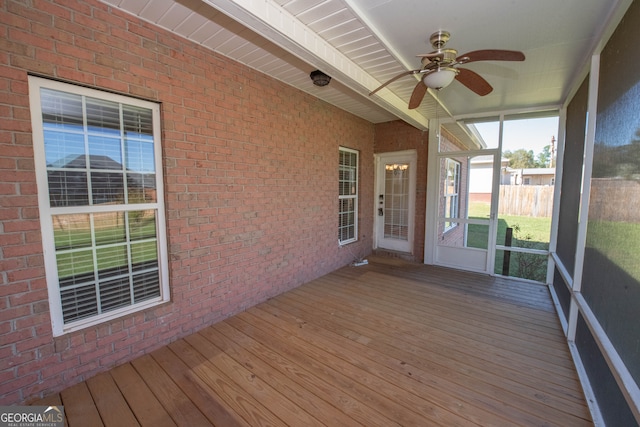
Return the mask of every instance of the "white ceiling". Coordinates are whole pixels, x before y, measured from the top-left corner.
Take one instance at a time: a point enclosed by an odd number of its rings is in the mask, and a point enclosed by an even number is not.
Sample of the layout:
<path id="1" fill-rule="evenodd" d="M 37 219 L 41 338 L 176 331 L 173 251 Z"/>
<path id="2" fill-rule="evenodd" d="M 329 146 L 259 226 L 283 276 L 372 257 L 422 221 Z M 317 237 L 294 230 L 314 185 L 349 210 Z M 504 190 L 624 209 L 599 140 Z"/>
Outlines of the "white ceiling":
<path id="1" fill-rule="evenodd" d="M 401 119 L 421 129 L 427 129 L 429 119 L 450 115 L 456 118 L 495 112 L 556 108 L 563 104 L 578 81 L 583 79 L 591 55 L 599 49 L 632 0 L 292 0 L 101 0 L 107 3 L 311 94 L 373 123 Z M 403 77 L 372 96 L 368 93 L 400 72 L 421 68 L 416 54 L 432 52 L 428 37 L 437 30 L 448 30 L 452 37 L 445 47 L 457 49 L 459 55 L 479 49 L 502 49 L 523 51 L 526 57 L 525 62 L 475 62 L 464 66 L 482 75 L 495 89 L 488 96 L 480 97 L 457 82 L 425 98 L 419 109 L 409 110 L 407 104 L 418 78 L 412 75 Z M 308 73 L 318 68 L 333 78 L 329 86 L 317 87 L 312 84 Z"/>

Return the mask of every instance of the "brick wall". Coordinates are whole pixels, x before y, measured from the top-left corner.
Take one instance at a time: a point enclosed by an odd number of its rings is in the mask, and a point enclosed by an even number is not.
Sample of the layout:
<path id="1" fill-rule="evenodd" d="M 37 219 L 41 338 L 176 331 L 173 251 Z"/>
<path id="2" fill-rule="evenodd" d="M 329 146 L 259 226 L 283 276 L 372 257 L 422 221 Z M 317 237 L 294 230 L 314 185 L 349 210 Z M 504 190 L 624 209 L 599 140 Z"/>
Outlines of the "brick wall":
<path id="1" fill-rule="evenodd" d="M 338 146 L 360 150 L 360 240 L 351 247 L 353 253 L 368 254 L 372 244 L 374 126 L 273 79 L 95 1 L 0 0 L 0 356 L 0 405 L 25 402 L 71 385 L 351 262 L 351 254 L 337 247 Z M 52 337 L 37 202 L 27 82 L 27 73 L 31 73 L 161 102 L 171 303 L 57 338 Z"/>
<path id="2" fill-rule="evenodd" d="M 425 219 L 426 203 L 428 148 L 428 132 L 424 132 L 402 121 L 394 121 L 392 122 L 378 124 L 375 128 L 375 141 L 374 150 L 376 154 L 415 149 L 417 152 L 417 164 L 416 185 L 414 249 L 413 247 L 412 260 L 423 263 L 424 257 Z"/>

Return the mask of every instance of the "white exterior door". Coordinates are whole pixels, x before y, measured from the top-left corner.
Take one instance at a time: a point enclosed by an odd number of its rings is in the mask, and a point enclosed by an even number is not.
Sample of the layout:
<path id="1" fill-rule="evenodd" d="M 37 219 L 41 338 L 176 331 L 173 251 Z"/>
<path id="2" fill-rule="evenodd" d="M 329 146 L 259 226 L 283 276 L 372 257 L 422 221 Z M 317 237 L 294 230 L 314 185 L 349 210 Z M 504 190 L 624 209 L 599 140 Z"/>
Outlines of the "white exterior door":
<path id="1" fill-rule="evenodd" d="M 408 253 L 413 252 L 415 213 L 415 198 L 417 154 L 415 150 L 408 150 L 399 152 L 376 154 L 376 176 L 375 215 L 375 232 L 374 247 Z"/>
<path id="2" fill-rule="evenodd" d="M 438 155 L 438 189 L 433 190 L 438 194 L 436 232 L 433 242 L 434 264 L 460 269 L 491 273 L 493 269 L 494 259 L 497 200 L 495 196 L 494 185 L 495 168 L 500 166 L 496 161 L 497 153 L 493 150 L 470 152 L 458 151 Z"/>

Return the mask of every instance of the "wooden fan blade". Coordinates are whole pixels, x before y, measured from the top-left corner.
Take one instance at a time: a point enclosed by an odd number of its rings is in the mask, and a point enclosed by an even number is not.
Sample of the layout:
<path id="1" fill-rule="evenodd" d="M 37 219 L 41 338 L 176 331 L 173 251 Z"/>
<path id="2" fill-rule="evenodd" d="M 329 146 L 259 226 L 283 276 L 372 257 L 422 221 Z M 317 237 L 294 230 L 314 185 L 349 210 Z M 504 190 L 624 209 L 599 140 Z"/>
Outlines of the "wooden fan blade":
<path id="1" fill-rule="evenodd" d="M 457 74 L 456 79 L 465 86 L 480 96 L 484 96 L 492 92 L 493 88 L 485 79 L 475 72 L 467 69 L 458 68 L 459 73 Z"/>
<path id="2" fill-rule="evenodd" d="M 525 57 L 523 53 L 519 51 L 501 50 L 478 50 L 476 51 L 472 51 L 460 56 L 456 59 L 458 62 L 465 63 L 490 60 L 499 61 L 524 61 Z"/>
<path id="3" fill-rule="evenodd" d="M 413 91 L 409 103 L 408 108 L 413 109 L 417 108 L 421 103 L 425 95 L 427 90 L 427 86 L 422 81 L 418 82 Z"/>
<path id="4" fill-rule="evenodd" d="M 369 93 L 369 96 L 373 95 L 373 94 L 395 81 L 402 77 L 413 74 L 418 74 L 421 70 L 422 69 L 418 69 L 416 70 L 412 70 L 401 73 L 398 75 L 394 77 L 377 88 Z"/>

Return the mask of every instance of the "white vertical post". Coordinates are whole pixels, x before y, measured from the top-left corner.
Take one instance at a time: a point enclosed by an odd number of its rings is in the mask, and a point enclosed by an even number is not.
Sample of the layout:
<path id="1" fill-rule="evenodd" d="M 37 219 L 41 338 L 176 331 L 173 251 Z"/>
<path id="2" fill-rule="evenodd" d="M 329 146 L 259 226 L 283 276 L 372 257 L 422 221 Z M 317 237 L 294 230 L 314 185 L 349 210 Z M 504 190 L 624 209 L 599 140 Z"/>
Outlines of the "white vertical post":
<path id="1" fill-rule="evenodd" d="M 569 342 L 575 342 L 576 325 L 578 316 L 578 308 L 576 304 L 574 293 L 581 291 L 582 279 L 582 275 L 584 264 L 584 256 L 586 244 L 587 224 L 592 171 L 593 156 L 596 126 L 597 105 L 599 74 L 600 55 L 593 55 L 591 63 L 591 67 L 589 81 L 589 92 L 587 114 L 587 126 L 585 138 L 584 157 L 581 197 L 577 240 L 576 249 L 575 264 L 573 274 L 573 281 L 572 296 L 569 316 L 568 333 L 567 337 Z"/>
<path id="2" fill-rule="evenodd" d="M 438 119 L 431 119 L 429 123 L 427 181 L 427 188 L 425 216 L 424 264 L 434 264 L 435 260 L 435 244 L 434 240 L 436 235 L 437 223 L 436 219 L 438 214 L 438 156 L 440 131 L 439 129 L 440 123 Z"/>

